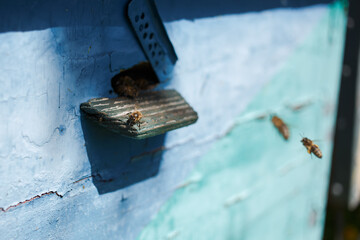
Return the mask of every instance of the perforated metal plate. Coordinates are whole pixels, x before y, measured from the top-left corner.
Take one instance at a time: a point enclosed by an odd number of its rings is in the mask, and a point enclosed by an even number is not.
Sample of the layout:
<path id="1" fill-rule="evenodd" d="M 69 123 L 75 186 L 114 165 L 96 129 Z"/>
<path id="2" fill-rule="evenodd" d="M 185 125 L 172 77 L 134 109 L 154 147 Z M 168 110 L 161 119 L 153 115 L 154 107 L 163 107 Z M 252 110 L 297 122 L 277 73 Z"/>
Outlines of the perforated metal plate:
<path id="1" fill-rule="evenodd" d="M 170 78 L 173 67 L 177 60 L 177 57 L 157 10 L 153 0 L 133 0 L 129 3 L 128 10 L 128 17 L 140 43 L 160 82 L 163 82 Z"/>
<path id="2" fill-rule="evenodd" d="M 135 99 L 131 99 L 123 97 L 110 99 L 108 98 L 100 98 L 92 99 L 85 103 L 82 103 L 80 107 L 85 116 L 95 121 L 99 124 L 113 131 L 128 137 L 136 138 L 140 139 L 162 134 L 168 131 L 189 125 L 196 122 L 198 118 L 198 115 L 179 93 L 174 90 L 163 90 L 161 91 L 145 92 Z M 143 116 L 140 120 L 139 127 L 136 123 L 131 127 L 127 122 L 129 118 L 129 115 L 135 111 L 140 111 Z"/>

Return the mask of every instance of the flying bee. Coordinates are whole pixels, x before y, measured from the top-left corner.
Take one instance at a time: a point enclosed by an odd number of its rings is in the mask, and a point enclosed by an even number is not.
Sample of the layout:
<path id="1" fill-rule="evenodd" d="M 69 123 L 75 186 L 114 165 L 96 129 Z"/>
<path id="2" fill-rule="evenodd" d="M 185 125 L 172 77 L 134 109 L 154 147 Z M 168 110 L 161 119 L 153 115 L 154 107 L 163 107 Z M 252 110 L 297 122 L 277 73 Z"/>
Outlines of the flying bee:
<path id="1" fill-rule="evenodd" d="M 141 124 L 140 120 L 141 120 L 143 116 L 141 112 L 139 111 L 135 111 L 131 113 L 126 114 L 129 116 L 127 121 L 126 124 L 131 127 L 135 125 L 136 123 L 140 130 L 140 122 Z"/>
<path id="2" fill-rule="evenodd" d="M 290 135 L 288 126 L 284 123 L 282 119 L 274 115 L 271 120 L 274 125 L 282 135 L 286 141 L 289 137 L 289 135 Z"/>
<path id="3" fill-rule="evenodd" d="M 322 153 L 318 145 L 314 144 L 313 141 L 305 137 L 301 140 L 301 141 L 307 150 L 307 151 L 309 154 L 313 153 L 316 157 L 321 158 L 322 158 Z"/>

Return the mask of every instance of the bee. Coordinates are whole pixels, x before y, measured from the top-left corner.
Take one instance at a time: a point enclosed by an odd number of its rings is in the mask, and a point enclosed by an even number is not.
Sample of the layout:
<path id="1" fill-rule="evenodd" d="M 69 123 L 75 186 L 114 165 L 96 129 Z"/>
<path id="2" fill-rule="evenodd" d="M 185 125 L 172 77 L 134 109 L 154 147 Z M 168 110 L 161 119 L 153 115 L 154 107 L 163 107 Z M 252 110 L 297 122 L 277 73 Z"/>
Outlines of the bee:
<path id="1" fill-rule="evenodd" d="M 143 116 L 141 112 L 139 111 L 135 111 L 131 113 L 126 114 L 129 116 L 127 121 L 126 124 L 131 127 L 135 125 L 136 123 L 140 130 L 140 124 L 141 124 L 140 120 L 141 120 Z"/>
<path id="2" fill-rule="evenodd" d="M 278 117 L 274 115 L 271 120 L 274 125 L 282 135 L 286 141 L 289 137 L 289 135 L 290 135 L 288 126 Z"/>
<path id="3" fill-rule="evenodd" d="M 318 145 L 314 144 L 313 141 L 305 137 L 301 140 L 301 141 L 307 150 L 307 151 L 309 154 L 313 153 L 316 157 L 321 158 L 322 158 L 322 153 Z"/>

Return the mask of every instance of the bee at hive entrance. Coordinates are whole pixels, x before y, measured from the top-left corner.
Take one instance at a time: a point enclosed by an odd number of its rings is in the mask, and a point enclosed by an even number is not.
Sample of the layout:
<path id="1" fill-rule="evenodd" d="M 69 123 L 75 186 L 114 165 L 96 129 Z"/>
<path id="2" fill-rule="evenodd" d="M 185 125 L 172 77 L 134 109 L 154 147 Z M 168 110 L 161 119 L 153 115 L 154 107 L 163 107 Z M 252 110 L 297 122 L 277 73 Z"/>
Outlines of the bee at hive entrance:
<path id="1" fill-rule="evenodd" d="M 141 124 L 140 120 L 141 120 L 143 116 L 141 112 L 139 111 L 135 111 L 131 113 L 126 114 L 129 116 L 129 117 L 126 123 L 127 125 L 131 127 L 135 125 L 136 123 L 140 130 L 140 124 Z"/>

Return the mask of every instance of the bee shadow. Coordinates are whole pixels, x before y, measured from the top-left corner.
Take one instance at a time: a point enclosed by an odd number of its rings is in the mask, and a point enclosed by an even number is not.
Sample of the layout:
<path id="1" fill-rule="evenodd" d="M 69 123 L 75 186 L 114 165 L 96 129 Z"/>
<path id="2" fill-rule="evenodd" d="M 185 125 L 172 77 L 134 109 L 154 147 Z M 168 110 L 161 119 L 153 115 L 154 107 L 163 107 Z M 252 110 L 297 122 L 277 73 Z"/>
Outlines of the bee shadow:
<path id="1" fill-rule="evenodd" d="M 110 131 L 103 127 L 88 119 L 82 113 L 81 118 L 81 122 L 88 158 L 91 165 L 91 176 L 94 184 L 98 190 L 99 194 L 103 194 L 127 187 L 133 184 L 140 182 L 157 175 L 164 150 L 164 146 L 165 134 L 160 135 L 146 139 L 137 140 L 125 137 Z"/>

